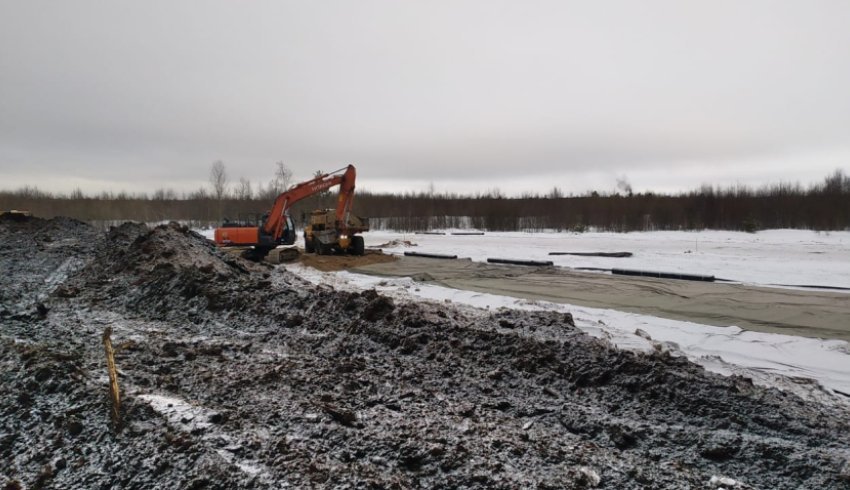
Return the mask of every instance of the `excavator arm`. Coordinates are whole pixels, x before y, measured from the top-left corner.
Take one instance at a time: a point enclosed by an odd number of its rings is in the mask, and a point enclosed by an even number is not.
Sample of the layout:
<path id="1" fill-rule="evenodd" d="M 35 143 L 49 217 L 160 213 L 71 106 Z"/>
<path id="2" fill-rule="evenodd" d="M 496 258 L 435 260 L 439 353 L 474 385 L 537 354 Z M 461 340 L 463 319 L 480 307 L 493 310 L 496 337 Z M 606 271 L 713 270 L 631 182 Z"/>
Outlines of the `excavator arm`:
<path id="1" fill-rule="evenodd" d="M 354 165 L 348 165 L 346 168 L 322 175 L 311 180 L 296 185 L 277 197 L 267 219 L 263 225 L 263 231 L 273 237 L 276 242 L 282 236 L 286 221 L 286 216 L 290 208 L 297 202 L 303 199 L 326 190 L 336 185 L 340 185 L 336 214 L 337 228 L 343 228 L 347 220 L 353 198 L 353 194 L 355 186 L 356 172 Z"/>
<path id="2" fill-rule="evenodd" d="M 349 165 L 342 177 L 340 184 L 340 188 L 337 201 L 336 214 L 336 228 L 343 229 L 347 228 L 349 221 L 349 217 L 354 196 L 356 173 L 354 166 Z"/>

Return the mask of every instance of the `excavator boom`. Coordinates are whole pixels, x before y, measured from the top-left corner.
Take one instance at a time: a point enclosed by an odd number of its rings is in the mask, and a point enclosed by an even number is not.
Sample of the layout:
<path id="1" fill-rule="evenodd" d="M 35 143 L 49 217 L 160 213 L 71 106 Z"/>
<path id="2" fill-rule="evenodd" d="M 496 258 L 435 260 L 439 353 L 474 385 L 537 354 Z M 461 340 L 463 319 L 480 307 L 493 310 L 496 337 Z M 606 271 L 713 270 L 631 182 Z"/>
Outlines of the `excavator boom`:
<path id="1" fill-rule="evenodd" d="M 356 173 L 356 168 L 349 164 L 346 168 L 319 176 L 313 179 L 296 185 L 277 197 L 267 219 L 263 225 L 263 231 L 267 234 L 279 239 L 282 235 L 286 222 L 286 216 L 290 208 L 298 201 L 326 190 L 336 185 L 340 185 L 337 209 L 337 218 L 338 224 L 345 223 L 344 219 L 349 211 L 353 195 Z"/>

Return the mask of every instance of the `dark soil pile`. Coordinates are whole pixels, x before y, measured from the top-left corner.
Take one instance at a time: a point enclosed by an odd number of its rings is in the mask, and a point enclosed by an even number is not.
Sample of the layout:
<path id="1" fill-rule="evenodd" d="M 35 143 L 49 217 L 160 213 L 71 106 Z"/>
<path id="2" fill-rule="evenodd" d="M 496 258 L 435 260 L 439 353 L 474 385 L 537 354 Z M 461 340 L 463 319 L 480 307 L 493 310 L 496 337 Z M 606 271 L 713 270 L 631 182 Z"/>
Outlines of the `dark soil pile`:
<path id="1" fill-rule="evenodd" d="M 16 315 L 38 314 L 44 307 L 42 303 L 65 279 L 68 275 L 83 266 L 96 246 L 102 239 L 102 235 L 85 223 L 69 218 L 59 217 L 47 220 L 19 215 L 7 215 L 0 218 L 0 262 L 2 269 L 0 276 L 0 318 Z"/>
<path id="2" fill-rule="evenodd" d="M 747 379 L 710 374 L 685 359 L 620 351 L 578 332 L 562 314 L 504 311 L 494 314 L 468 314 L 443 305 L 397 303 L 372 291 L 348 293 L 308 285 L 283 270 L 250 263 L 221 253 L 200 236 L 174 225 L 152 229 L 127 223 L 75 252 L 86 265 L 75 270 L 43 300 L 43 314 L 4 316 L 0 349 L 0 483 L 38 487 L 217 488 L 590 488 L 849 488 L 850 418 L 845 407 L 819 405 L 777 391 L 754 387 Z M 46 277 L 60 260 L 49 260 L 49 250 L 27 248 L 16 232 L 0 227 L 3 269 L 17 261 L 16 274 Z M 115 432 L 110 425 L 101 331 L 112 326 L 123 392 L 123 430 Z M 4 297 L 0 307 L 11 309 L 15 302 Z M 30 285 L 21 285 L 20 296 L 31 294 Z M 67 229 L 36 233 L 67 234 Z"/>
<path id="3" fill-rule="evenodd" d="M 268 291 L 270 287 L 270 267 L 243 260 L 218 250 L 215 245 L 201 236 L 175 223 L 150 229 L 140 224 L 126 223 L 119 227 L 112 229 L 94 255 L 94 259 L 88 267 L 69 280 L 69 285 L 90 303 L 133 312 L 143 312 L 146 318 L 159 320 L 174 319 L 200 322 L 211 317 L 206 312 L 235 311 L 263 306 L 258 303 L 259 297 L 246 294 L 250 290 Z"/>

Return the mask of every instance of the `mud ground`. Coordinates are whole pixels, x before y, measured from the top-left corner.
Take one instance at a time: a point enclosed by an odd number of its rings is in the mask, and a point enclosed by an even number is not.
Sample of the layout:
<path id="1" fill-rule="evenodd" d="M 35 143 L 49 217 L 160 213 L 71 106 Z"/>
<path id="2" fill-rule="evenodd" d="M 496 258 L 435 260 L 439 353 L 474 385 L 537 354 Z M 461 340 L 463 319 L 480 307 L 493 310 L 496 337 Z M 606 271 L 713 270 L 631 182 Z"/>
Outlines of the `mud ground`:
<path id="1" fill-rule="evenodd" d="M 577 271 L 554 267 L 535 267 L 491 264 L 462 260 L 439 260 L 411 257 L 405 257 L 396 262 L 387 264 L 366 264 L 356 267 L 353 272 L 382 276 L 409 277 L 419 281 L 465 290 L 598 308 L 607 308 L 716 326 L 737 326 L 747 330 L 828 339 L 850 340 L 850 295 L 840 292 L 761 287 L 739 284 L 717 283 L 621 276 Z"/>
<path id="2" fill-rule="evenodd" d="M 8 488 L 719 488 L 849 488 L 850 479 L 850 418 L 846 406 L 815 404 L 775 390 L 754 387 L 747 378 L 723 377 L 665 353 L 641 354 L 619 351 L 574 329 L 567 317 L 553 313 L 471 312 L 437 304 L 399 304 L 370 290 L 355 294 L 310 286 L 283 270 L 225 255 L 198 235 L 174 225 L 155 228 L 126 223 L 103 236 L 78 221 L 56 219 L 0 224 L 0 326 L 0 482 Z M 123 399 L 121 430 L 111 426 L 104 355 L 100 337 L 105 326 L 112 326 Z"/>
<path id="3" fill-rule="evenodd" d="M 341 255 L 322 255 L 302 253 L 298 258 L 298 262 L 324 272 L 346 270 L 378 264 L 397 262 L 398 257 L 392 255 L 384 254 L 379 249 L 367 249 L 363 256 Z"/>

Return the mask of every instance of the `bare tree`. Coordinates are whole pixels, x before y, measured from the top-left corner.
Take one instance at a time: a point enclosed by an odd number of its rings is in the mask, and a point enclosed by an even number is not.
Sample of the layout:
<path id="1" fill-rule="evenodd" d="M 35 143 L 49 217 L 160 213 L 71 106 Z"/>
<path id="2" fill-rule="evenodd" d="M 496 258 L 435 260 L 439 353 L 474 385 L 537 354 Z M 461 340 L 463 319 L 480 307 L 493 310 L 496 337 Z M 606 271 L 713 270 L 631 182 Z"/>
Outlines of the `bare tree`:
<path id="1" fill-rule="evenodd" d="M 256 195 L 259 199 L 269 200 L 275 198 L 290 187 L 292 183 L 293 174 L 291 170 L 287 167 L 283 161 L 277 161 L 274 176 L 268 183 L 268 185 L 264 187 L 261 181 L 258 183 Z"/>
<path id="2" fill-rule="evenodd" d="M 287 190 L 292 183 L 292 171 L 286 164 L 281 161 L 277 163 L 277 168 L 274 173 L 275 179 L 280 187 L 280 192 Z"/>
<path id="3" fill-rule="evenodd" d="M 225 165 L 221 160 L 217 160 L 211 165 L 210 174 L 210 182 L 213 192 L 213 196 L 220 201 L 225 197 L 227 191 L 228 179 Z"/>
<path id="4" fill-rule="evenodd" d="M 292 178 L 293 174 L 291 170 L 287 167 L 283 161 L 278 161 L 276 164 L 275 178 L 274 180 L 276 189 L 278 194 L 287 190 L 291 185 Z"/>
<path id="5" fill-rule="evenodd" d="M 623 192 L 630 197 L 633 195 L 633 190 L 631 185 L 627 176 L 623 175 L 616 179 L 617 189 Z"/>
<path id="6" fill-rule="evenodd" d="M 160 188 L 155 190 L 151 197 L 152 200 L 165 201 L 172 201 L 177 200 L 177 193 L 173 189 L 169 188 Z"/>
<path id="7" fill-rule="evenodd" d="M 218 202 L 218 220 L 220 221 L 222 217 L 223 205 L 223 199 L 225 198 L 227 191 L 228 179 L 225 166 L 221 160 L 217 160 L 212 164 L 210 172 L 210 181 L 213 192 L 213 196 Z"/>
<path id="8" fill-rule="evenodd" d="M 253 195 L 251 184 L 249 180 L 241 176 L 236 192 L 236 198 L 240 200 L 248 200 L 252 199 Z"/>
<path id="9" fill-rule="evenodd" d="M 256 184 L 256 190 L 254 194 L 255 197 L 260 200 L 270 200 L 272 194 L 269 189 L 265 187 L 262 180 L 258 180 Z M 269 186 L 271 187 L 274 185 L 270 181 Z"/>

